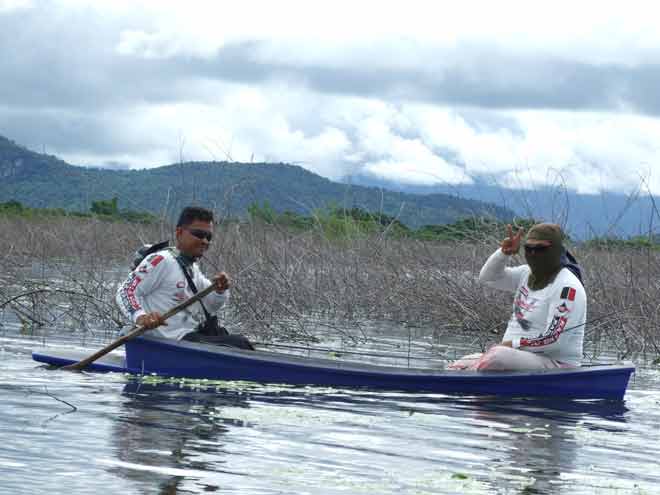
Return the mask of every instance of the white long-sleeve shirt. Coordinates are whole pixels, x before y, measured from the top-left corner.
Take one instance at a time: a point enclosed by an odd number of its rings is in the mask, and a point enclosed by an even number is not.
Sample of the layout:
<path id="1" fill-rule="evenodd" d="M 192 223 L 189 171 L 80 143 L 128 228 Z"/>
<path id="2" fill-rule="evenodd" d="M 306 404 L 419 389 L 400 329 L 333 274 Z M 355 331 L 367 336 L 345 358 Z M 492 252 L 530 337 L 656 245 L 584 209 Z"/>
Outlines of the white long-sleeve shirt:
<path id="1" fill-rule="evenodd" d="M 587 304 L 584 288 L 575 275 L 565 267 L 561 269 L 552 283 L 540 290 L 532 290 L 527 283 L 531 271 L 528 265 L 506 267 L 509 257 L 499 249 L 484 263 L 478 278 L 492 288 L 515 291 L 512 314 L 502 341 L 511 341 L 514 348 L 542 354 L 552 359 L 577 366 L 581 364 Z"/>
<path id="2" fill-rule="evenodd" d="M 171 249 L 165 249 L 149 256 L 138 265 L 119 288 L 116 295 L 116 301 L 123 313 L 134 323 L 140 315 L 156 311 L 162 314 L 194 295 L 176 258 L 178 253 Z M 161 326 L 149 331 L 149 336 L 179 340 L 194 329 L 205 318 L 200 303 L 196 303 L 169 318 L 166 326 Z M 213 291 L 202 300 L 209 314 L 213 314 L 228 300 L 229 290 L 221 294 Z M 195 262 L 192 266 L 192 279 L 199 292 L 206 288 L 212 283 L 201 272 L 198 266 Z"/>

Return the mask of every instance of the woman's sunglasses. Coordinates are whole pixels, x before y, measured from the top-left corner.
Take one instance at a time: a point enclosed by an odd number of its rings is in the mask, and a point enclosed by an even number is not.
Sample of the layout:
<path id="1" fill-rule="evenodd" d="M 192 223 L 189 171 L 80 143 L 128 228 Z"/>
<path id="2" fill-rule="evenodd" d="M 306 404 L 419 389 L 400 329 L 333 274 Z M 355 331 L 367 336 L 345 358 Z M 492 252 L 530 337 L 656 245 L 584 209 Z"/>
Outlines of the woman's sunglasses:
<path id="1" fill-rule="evenodd" d="M 211 242 L 213 235 L 212 233 L 204 230 L 194 229 L 186 229 L 189 233 L 200 240 L 205 239 L 209 242 Z"/>
<path id="2" fill-rule="evenodd" d="M 549 248 L 551 246 L 549 245 L 524 245 L 525 252 L 530 253 L 538 253 L 543 251 Z"/>

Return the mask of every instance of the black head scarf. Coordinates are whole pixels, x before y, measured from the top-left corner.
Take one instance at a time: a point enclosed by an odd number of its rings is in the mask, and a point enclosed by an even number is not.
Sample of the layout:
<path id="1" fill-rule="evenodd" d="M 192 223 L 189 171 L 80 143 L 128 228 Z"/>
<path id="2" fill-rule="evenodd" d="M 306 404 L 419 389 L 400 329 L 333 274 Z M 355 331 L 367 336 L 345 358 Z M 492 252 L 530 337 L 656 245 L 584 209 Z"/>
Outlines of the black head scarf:
<path id="1" fill-rule="evenodd" d="M 557 274 L 562 269 L 561 258 L 564 251 L 562 242 L 563 236 L 561 229 L 559 225 L 547 223 L 541 223 L 533 226 L 528 233 L 527 237 L 527 241 L 550 241 L 551 245 L 547 248 L 540 251 L 532 252 L 525 251 L 525 258 L 531 270 L 528 282 L 529 287 L 534 290 L 539 290 L 544 288 L 552 282 Z"/>

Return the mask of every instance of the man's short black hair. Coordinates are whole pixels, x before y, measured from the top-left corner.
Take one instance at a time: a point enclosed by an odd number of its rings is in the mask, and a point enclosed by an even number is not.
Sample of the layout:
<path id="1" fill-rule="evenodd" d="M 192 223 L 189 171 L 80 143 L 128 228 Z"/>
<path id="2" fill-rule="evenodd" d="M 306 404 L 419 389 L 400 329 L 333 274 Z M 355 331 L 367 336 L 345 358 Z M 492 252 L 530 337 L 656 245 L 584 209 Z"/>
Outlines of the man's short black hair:
<path id="1" fill-rule="evenodd" d="M 192 223 L 197 220 L 205 222 L 213 222 L 213 212 L 205 208 L 193 206 L 188 206 L 183 209 L 181 213 L 177 223 L 177 227 L 193 224 Z"/>

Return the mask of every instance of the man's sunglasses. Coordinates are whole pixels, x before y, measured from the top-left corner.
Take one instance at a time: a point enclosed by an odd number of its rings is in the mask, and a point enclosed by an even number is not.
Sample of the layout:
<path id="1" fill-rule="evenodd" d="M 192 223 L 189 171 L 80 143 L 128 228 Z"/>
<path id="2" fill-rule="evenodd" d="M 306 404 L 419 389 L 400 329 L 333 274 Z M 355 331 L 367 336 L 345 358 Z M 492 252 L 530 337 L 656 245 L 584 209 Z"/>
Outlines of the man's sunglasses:
<path id="1" fill-rule="evenodd" d="M 205 239 L 209 242 L 211 242 L 213 235 L 212 233 L 204 230 L 194 229 L 186 229 L 189 233 L 200 240 Z"/>
<path id="2" fill-rule="evenodd" d="M 549 245 L 524 245 L 524 248 L 527 253 L 538 253 L 543 251 L 549 248 L 551 246 Z"/>

